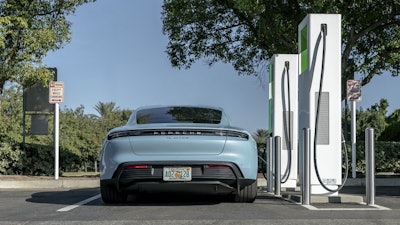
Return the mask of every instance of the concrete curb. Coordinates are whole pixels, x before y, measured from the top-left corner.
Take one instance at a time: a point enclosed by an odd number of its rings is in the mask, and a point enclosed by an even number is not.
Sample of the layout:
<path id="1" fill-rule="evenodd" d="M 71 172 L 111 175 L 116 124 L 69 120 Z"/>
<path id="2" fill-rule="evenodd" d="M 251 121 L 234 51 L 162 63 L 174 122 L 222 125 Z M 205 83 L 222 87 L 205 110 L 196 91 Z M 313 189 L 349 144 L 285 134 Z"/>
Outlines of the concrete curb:
<path id="1" fill-rule="evenodd" d="M 43 179 L 39 179 L 32 178 L 25 180 L 18 180 L 4 179 L 0 180 L 0 189 L 60 189 L 89 188 L 97 188 L 101 185 L 99 179 L 91 178 L 92 179 L 76 178 L 77 179 L 71 178 L 66 179 L 60 178 L 59 180 Z M 400 178 L 377 178 L 375 181 L 375 186 L 400 186 Z M 365 187 L 365 178 L 349 178 L 344 186 Z M 266 180 L 263 178 L 258 178 L 258 187 L 266 187 Z M 284 188 L 284 186 L 281 187 Z"/>
<path id="2" fill-rule="evenodd" d="M 365 195 L 361 194 L 347 194 L 339 193 L 338 195 L 334 196 L 314 195 L 310 196 L 310 201 L 312 204 L 319 203 L 360 203 L 365 202 Z M 302 202 L 302 198 L 300 190 L 300 187 L 292 188 L 286 188 L 282 185 L 281 192 L 281 197 L 292 201 L 300 203 Z M 375 187 L 400 187 L 400 178 L 375 178 Z M 360 188 L 365 187 L 365 178 L 349 178 L 346 182 L 345 187 L 356 187 Z M 258 186 L 261 186 L 262 191 L 266 186 L 266 180 L 262 178 L 258 178 Z"/>
<path id="3" fill-rule="evenodd" d="M 376 178 L 375 181 L 375 186 L 400 186 L 400 178 Z M 346 183 L 345 186 L 357 186 L 364 187 L 366 186 L 366 182 L 365 178 L 349 178 Z"/>
<path id="4" fill-rule="evenodd" d="M 314 204 L 317 203 L 360 203 L 364 202 L 364 196 L 360 195 L 340 194 L 336 196 L 319 196 L 311 195 L 310 198 L 310 203 Z M 301 194 L 297 193 L 289 194 L 291 193 L 285 193 L 281 195 L 283 198 L 291 200 L 295 202 L 301 203 L 302 202 L 302 198 Z"/>
<path id="5" fill-rule="evenodd" d="M 37 180 L 4 180 L 0 181 L 0 189 L 69 189 L 90 188 L 98 188 L 100 183 L 99 179 L 82 179 L 50 180 L 39 179 Z"/>
<path id="6" fill-rule="evenodd" d="M 400 188 L 400 178 L 376 178 L 375 181 L 375 186 L 389 186 L 387 187 L 399 186 Z M 345 184 L 345 186 L 361 187 L 365 187 L 366 185 L 366 183 L 365 178 L 348 178 Z M 263 178 L 258 178 L 258 186 L 266 186 L 266 180 Z M 284 188 L 284 184 L 282 184 L 282 188 Z"/>

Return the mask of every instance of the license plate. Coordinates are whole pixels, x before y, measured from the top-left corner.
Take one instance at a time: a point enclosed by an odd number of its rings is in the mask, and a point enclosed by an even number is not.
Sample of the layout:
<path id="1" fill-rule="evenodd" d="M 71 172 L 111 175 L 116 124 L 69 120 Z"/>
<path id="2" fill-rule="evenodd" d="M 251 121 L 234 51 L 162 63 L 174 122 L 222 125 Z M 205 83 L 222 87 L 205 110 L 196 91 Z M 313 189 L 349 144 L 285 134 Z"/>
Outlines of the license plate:
<path id="1" fill-rule="evenodd" d="M 163 180 L 166 181 L 191 181 L 192 177 L 191 167 L 164 167 L 163 170 Z"/>

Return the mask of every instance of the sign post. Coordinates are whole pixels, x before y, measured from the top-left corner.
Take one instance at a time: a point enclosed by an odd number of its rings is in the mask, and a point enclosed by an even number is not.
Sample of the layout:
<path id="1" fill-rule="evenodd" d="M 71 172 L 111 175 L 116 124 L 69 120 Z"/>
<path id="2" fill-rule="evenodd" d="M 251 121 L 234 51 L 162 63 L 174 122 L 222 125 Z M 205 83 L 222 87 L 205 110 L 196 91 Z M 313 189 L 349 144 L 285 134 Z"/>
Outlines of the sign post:
<path id="1" fill-rule="evenodd" d="M 356 178 L 356 103 L 357 101 L 361 101 L 361 82 L 357 80 L 347 80 L 347 99 L 352 102 L 351 113 L 351 133 L 352 153 L 352 178 Z"/>
<path id="2" fill-rule="evenodd" d="M 49 85 L 49 103 L 54 104 L 55 106 L 54 130 L 54 138 L 55 158 L 55 180 L 59 180 L 59 103 L 63 103 L 64 89 L 64 84 L 65 83 L 61 82 L 52 81 Z"/>

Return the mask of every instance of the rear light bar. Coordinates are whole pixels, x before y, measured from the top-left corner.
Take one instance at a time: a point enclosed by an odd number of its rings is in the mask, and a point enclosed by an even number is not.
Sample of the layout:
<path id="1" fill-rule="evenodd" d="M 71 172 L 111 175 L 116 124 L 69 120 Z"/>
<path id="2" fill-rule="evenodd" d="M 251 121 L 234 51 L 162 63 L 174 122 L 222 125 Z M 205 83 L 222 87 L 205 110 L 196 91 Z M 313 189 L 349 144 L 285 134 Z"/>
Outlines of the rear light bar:
<path id="1" fill-rule="evenodd" d="M 208 130 L 204 129 L 205 130 L 195 129 L 175 129 L 163 130 L 159 129 L 161 130 L 132 130 L 122 131 L 111 133 L 107 136 L 108 140 L 109 140 L 120 137 L 135 136 L 149 136 L 172 135 L 180 135 L 209 136 L 223 136 L 241 138 L 248 140 L 250 136 L 246 133 L 238 131 L 230 130 L 211 130 L 213 129 Z"/>

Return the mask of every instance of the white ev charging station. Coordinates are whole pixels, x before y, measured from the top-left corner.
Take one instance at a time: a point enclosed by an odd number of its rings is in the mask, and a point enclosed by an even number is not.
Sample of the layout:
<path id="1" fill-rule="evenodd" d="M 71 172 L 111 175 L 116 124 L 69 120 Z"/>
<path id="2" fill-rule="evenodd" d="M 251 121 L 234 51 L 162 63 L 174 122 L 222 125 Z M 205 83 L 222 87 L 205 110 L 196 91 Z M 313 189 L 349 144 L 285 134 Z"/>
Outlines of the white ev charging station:
<path id="1" fill-rule="evenodd" d="M 282 187 L 291 188 L 295 188 L 297 184 L 298 168 L 297 164 L 298 160 L 298 123 L 297 119 L 298 105 L 298 54 L 276 54 L 272 56 L 270 65 L 269 86 L 269 131 L 275 136 L 281 136 L 281 179 Z"/>
<path id="2" fill-rule="evenodd" d="M 311 169 L 311 194 L 328 194 L 335 195 L 342 182 L 341 173 L 341 167 L 342 163 L 341 156 L 341 67 L 341 15 L 335 14 L 308 14 L 298 26 L 299 60 L 298 98 L 299 112 L 299 120 L 298 133 L 302 134 L 303 128 L 310 128 L 311 132 Z M 304 145 L 302 136 L 299 139 L 300 153 Z"/>

